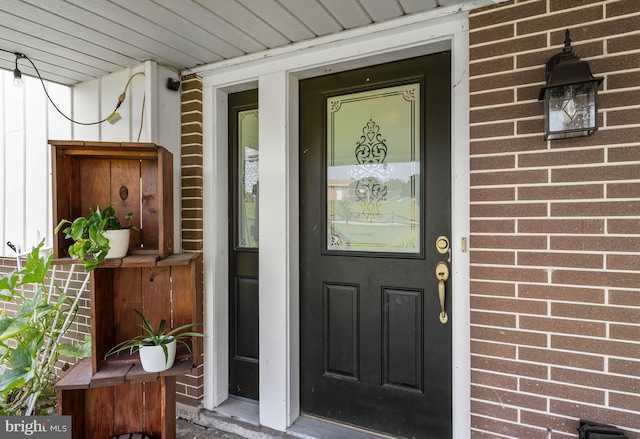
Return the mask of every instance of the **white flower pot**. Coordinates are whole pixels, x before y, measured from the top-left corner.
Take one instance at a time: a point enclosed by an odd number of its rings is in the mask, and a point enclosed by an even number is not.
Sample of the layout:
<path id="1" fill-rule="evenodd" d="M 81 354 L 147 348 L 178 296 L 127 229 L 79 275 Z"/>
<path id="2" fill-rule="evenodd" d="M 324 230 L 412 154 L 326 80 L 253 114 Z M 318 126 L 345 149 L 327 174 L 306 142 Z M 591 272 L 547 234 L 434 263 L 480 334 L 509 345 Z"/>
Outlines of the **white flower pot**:
<path id="1" fill-rule="evenodd" d="M 164 353 L 162 346 L 144 346 L 140 347 L 139 352 L 142 367 L 147 372 L 160 372 L 168 369 L 172 367 L 175 360 L 176 350 L 176 341 L 174 340 L 166 345 L 168 355 L 166 359 Z"/>
<path id="2" fill-rule="evenodd" d="M 117 230 L 107 230 L 103 232 L 105 237 L 109 240 L 109 244 L 110 248 L 105 258 L 121 258 L 126 256 L 129 248 L 130 229 L 121 229 Z"/>

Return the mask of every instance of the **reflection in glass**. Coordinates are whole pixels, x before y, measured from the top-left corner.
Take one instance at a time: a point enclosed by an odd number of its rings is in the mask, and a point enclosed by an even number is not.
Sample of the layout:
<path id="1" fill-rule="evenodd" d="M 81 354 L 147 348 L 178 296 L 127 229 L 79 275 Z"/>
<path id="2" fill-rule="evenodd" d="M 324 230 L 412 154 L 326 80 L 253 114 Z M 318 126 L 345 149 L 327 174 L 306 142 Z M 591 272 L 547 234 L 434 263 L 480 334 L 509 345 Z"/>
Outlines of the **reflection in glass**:
<path id="1" fill-rule="evenodd" d="M 553 132 L 569 130 L 582 130 L 596 126 L 596 118 L 594 91 L 595 89 L 592 83 L 585 83 L 553 88 L 549 89 L 550 96 L 549 101 L 549 131 Z"/>
<path id="2" fill-rule="evenodd" d="M 379 252 L 420 253 L 420 119 L 419 108 L 420 84 L 411 84 L 327 98 L 327 246 L 328 250 Z"/>
<path id="3" fill-rule="evenodd" d="M 238 116 L 238 177 L 238 210 L 237 214 L 238 222 L 238 247 L 257 248 L 259 243 L 258 234 L 258 216 L 259 182 L 258 172 L 259 168 L 258 127 L 258 109 L 239 111 Z"/>

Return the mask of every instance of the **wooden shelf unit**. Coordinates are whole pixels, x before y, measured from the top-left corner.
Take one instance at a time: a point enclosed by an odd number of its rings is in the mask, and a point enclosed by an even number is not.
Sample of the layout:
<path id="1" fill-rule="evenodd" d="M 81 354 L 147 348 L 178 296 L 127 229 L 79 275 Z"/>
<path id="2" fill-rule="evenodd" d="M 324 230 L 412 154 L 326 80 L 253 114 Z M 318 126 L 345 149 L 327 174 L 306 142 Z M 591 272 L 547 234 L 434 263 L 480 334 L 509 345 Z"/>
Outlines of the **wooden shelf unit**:
<path id="1" fill-rule="evenodd" d="M 125 354 L 105 358 L 106 352 L 117 343 L 143 333 L 140 319 L 134 310 L 141 310 L 155 327 L 164 318 L 168 329 L 195 322 L 194 331 L 203 332 L 202 253 L 173 254 L 173 161 L 172 154 L 164 148 L 151 143 L 123 143 L 64 141 L 49 141 L 52 149 L 54 228 L 62 218 L 71 220 L 87 214 L 89 209 L 113 204 L 117 215 L 122 219 L 127 212 L 135 213 L 132 222 L 141 232 L 133 234 L 128 256 L 120 259 L 106 259 L 90 275 L 92 357 L 81 361 L 62 376 L 56 385 L 59 415 L 72 415 L 73 438 L 107 439 L 126 433 L 144 433 L 158 439 L 175 439 L 176 376 L 189 373 L 202 362 L 203 342 L 201 336 L 190 339 L 191 352 L 183 348 L 179 348 L 175 366 L 163 373 L 146 373 L 140 365 L 138 356 Z M 65 256 L 70 243 L 61 232 L 53 243 L 56 265 L 79 263 Z"/>
<path id="2" fill-rule="evenodd" d="M 127 213 L 133 213 L 132 221 L 126 225 L 135 225 L 139 231 L 132 231 L 130 254 L 154 254 L 163 257 L 173 253 L 173 155 L 163 147 L 150 143 L 119 143 L 51 140 L 53 187 L 53 228 L 63 219 L 71 220 L 88 214 L 89 209 L 104 208 L 111 203 L 122 222 Z M 66 257 L 70 243 L 61 232 L 54 240 L 53 247 L 55 258 Z"/>
<path id="3" fill-rule="evenodd" d="M 140 319 L 133 309 L 141 309 L 155 326 L 163 318 L 174 327 L 194 322 L 202 325 L 202 253 L 173 254 L 164 259 L 137 256 L 108 261 L 110 268 L 100 267 L 91 273 L 91 313 L 92 357 L 83 360 L 68 371 L 55 386 L 58 402 L 58 415 L 72 415 L 73 439 L 93 438 L 106 439 L 123 434 L 142 432 L 156 439 L 175 439 L 176 393 L 176 376 L 191 373 L 202 361 L 203 344 L 201 336 L 191 338 L 191 353 L 183 346 L 178 347 L 175 364 L 171 369 L 158 373 L 150 373 L 143 370 L 139 362 L 139 356 L 126 353 L 105 359 L 104 354 L 117 343 L 141 333 Z M 194 330 L 202 333 L 202 326 L 197 326 Z M 55 263 L 69 263 L 68 258 Z"/>
<path id="4" fill-rule="evenodd" d="M 175 393 L 176 389 L 176 375 L 187 373 L 191 370 L 189 365 L 180 369 L 176 366 L 163 374 L 136 373 L 142 368 L 138 365 L 116 370 L 106 370 L 97 374 L 92 374 L 91 359 L 85 359 L 72 368 L 61 378 L 56 386 L 58 403 L 58 415 L 71 415 L 73 439 L 106 439 L 133 432 L 142 432 L 154 438 L 175 439 L 176 419 Z"/>
<path id="5" fill-rule="evenodd" d="M 155 328 L 162 319 L 166 320 L 168 329 L 191 323 L 202 324 L 202 258 L 200 253 L 173 254 L 164 259 L 133 257 L 134 263 L 127 257 L 122 259 L 120 268 L 97 268 L 93 273 L 91 279 L 91 314 L 92 360 L 94 373 L 100 371 L 105 365 L 121 361 L 117 355 L 104 358 L 109 349 L 118 343 L 143 333 L 139 316 L 135 313 L 136 309 L 144 313 Z M 197 367 L 201 363 L 202 347 L 202 337 L 195 337 L 191 339 L 192 354 L 179 354 L 177 358 L 182 358 L 186 355 L 193 358 L 193 366 Z M 196 326 L 192 330 L 202 332 L 202 326 Z M 140 263 L 140 259 L 146 259 L 145 263 Z"/>

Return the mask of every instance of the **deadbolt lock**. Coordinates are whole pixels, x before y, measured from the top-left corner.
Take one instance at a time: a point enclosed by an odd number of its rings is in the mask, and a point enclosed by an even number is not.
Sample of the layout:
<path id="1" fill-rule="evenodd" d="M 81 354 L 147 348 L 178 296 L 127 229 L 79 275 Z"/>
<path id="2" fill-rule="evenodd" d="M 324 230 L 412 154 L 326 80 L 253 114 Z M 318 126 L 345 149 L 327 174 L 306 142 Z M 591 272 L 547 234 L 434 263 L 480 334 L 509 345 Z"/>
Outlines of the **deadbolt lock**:
<path id="1" fill-rule="evenodd" d="M 449 251 L 450 245 L 448 238 L 445 236 L 439 236 L 436 241 L 436 247 L 437 251 L 441 254 L 445 254 Z"/>

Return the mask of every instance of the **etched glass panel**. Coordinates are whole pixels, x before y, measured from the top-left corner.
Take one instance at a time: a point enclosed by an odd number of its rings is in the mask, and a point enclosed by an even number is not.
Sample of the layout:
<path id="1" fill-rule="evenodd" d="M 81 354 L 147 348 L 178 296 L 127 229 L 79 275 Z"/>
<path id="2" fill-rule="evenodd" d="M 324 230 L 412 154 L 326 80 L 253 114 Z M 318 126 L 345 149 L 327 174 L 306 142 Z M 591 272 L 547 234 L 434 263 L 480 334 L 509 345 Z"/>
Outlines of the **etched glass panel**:
<path id="1" fill-rule="evenodd" d="M 257 248 L 259 243 L 258 230 L 258 215 L 259 181 L 258 177 L 259 161 L 258 132 L 258 109 L 253 109 L 238 112 L 238 185 L 238 210 L 237 214 L 238 246 L 246 248 Z"/>
<path id="2" fill-rule="evenodd" d="M 596 85 L 593 83 L 585 83 L 552 88 L 549 89 L 549 132 L 556 132 L 570 130 L 583 130 L 596 127 L 596 120 L 595 95 Z"/>
<path id="3" fill-rule="evenodd" d="M 341 251 L 412 253 L 420 253 L 420 107 L 419 102 L 420 84 L 411 84 L 327 98 L 327 249 Z"/>

